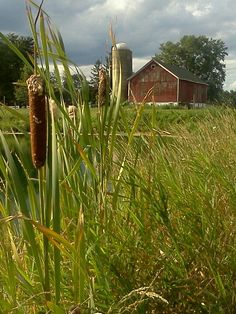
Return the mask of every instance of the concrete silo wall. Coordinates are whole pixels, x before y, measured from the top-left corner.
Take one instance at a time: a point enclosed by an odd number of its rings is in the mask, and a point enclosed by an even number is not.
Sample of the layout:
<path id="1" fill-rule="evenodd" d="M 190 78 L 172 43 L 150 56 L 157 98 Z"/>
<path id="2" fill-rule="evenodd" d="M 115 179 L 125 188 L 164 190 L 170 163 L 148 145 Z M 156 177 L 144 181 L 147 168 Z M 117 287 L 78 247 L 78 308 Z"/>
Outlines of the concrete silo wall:
<path id="1" fill-rule="evenodd" d="M 121 101 L 124 101 L 128 99 L 128 89 L 127 80 L 132 74 L 132 51 L 124 44 L 117 44 L 116 47 L 113 47 L 112 52 L 112 86 L 113 92 L 116 97 L 118 97 L 119 89 L 120 87 L 121 89 Z"/>

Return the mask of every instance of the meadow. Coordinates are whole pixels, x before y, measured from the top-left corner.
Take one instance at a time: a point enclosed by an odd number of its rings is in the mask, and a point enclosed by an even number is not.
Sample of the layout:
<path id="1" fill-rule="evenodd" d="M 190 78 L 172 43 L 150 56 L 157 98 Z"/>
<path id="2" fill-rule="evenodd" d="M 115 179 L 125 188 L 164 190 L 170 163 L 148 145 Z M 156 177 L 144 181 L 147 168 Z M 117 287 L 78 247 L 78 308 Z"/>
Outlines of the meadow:
<path id="1" fill-rule="evenodd" d="M 86 80 L 82 81 L 82 88 L 79 96 L 74 87 L 61 38 L 42 12 L 40 19 L 39 32 L 36 32 L 34 20 L 29 11 L 29 19 L 39 55 L 45 68 L 36 68 L 45 82 L 48 96 L 56 102 L 60 119 L 53 111 L 47 110 L 47 156 L 45 165 L 37 170 L 32 168 L 29 145 L 23 145 L 19 137 L 6 135 L 2 131 L 6 119 L 1 119 L 0 190 L 0 228 L 2 236 L 0 243 L 0 313 L 44 313 L 105 313 L 234 313 L 236 305 L 236 231 L 235 227 L 236 183 L 236 118 L 234 109 L 220 108 L 207 108 L 195 110 L 173 109 L 160 109 L 142 104 L 130 108 L 121 104 L 118 98 L 108 96 L 103 106 L 96 109 L 89 107 L 88 88 Z M 79 107 L 76 117 L 69 117 L 62 97 L 58 100 L 50 83 L 49 61 L 53 63 L 57 81 L 60 87 L 60 77 L 57 65 L 58 59 L 62 63 L 68 82 L 68 87 L 71 97 Z M 10 129 L 28 132 L 26 115 L 12 112 L 15 122 L 10 122 Z M 20 52 L 13 48 L 20 58 Z"/>
<path id="2" fill-rule="evenodd" d="M 122 115 L 125 115 L 127 122 L 130 126 L 133 125 L 138 108 L 142 106 L 142 113 L 137 129 L 138 132 L 150 132 L 150 121 L 155 118 L 154 124 L 155 122 L 154 128 L 168 131 L 168 129 L 178 126 L 184 125 L 187 129 L 192 130 L 197 126 L 195 122 L 202 121 L 207 121 L 213 117 L 220 117 L 225 110 L 225 106 L 209 106 L 200 109 L 198 108 L 187 109 L 183 107 L 161 107 L 142 104 L 137 105 L 125 104 L 121 106 Z M 0 128 L 3 133 L 12 132 L 30 132 L 29 119 L 29 109 L 15 109 L 3 106 L 0 106 Z M 96 130 L 98 129 L 98 121 L 99 109 L 91 106 L 90 111 L 92 127 Z M 119 126 L 119 131 L 124 132 L 125 128 L 122 121 Z M 62 119 L 58 118 L 61 122 Z"/>
<path id="3" fill-rule="evenodd" d="M 15 109 L 3 106 L 1 106 L 0 109 L 0 130 L 3 132 L 29 132 L 29 114 L 28 109 Z"/>
<path id="4" fill-rule="evenodd" d="M 134 124 L 130 124 L 129 136 L 115 136 L 113 143 L 104 140 L 105 134 L 97 134 L 88 138 L 90 145 L 83 142 L 85 135 L 76 135 L 78 143 L 69 132 L 56 134 L 55 151 L 58 161 L 57 168 L 49 175 L 46 168 L 43 175 L 43 200 L 40 200 L 40 176 L 32 168 L 29 150 L 20 145 L 16 136 L 13 159 L 7 141 L 7 136 L 1 138 L 5 150 L 1 158 L 2 181 L 1 186 L 1 228 L 4 235 L 1 241 L 1 289 L 0 308 L 2 313 L 46 313 L 50 310 L 54 313 L 65 313 L 73 305 L 79 305 L 82 313 L 178 313 L 233 313 L 235 306 L 235 278 L 236 264 L 235 241 L 235 188 L 236 124 L 234 111 L 225 109 L 216 115 L 204 108 L 204 119 L 195 119 L 194 124 L 174 123 L 164 129 L 174 137 L 166 137 L 157 134 L 158 124 L 150 125 L 149 134 L 130 138 Z M 44 236 L 48 241 L 48 263 L 50 283 L 50 300 L 45 297 L 45 275 L 39 273 L 45 268 Z M 55 303 L 55 270 L 55 247 L 60 249 L 60 299 Z M 60 215 L 60 233 L 52 234 L 54 215 Z M 34 235 L 36 252 L 32 250 L 28 237 Z M 46 227 L 42 220 L 42 210 L 49 216 Z M 117 124 L 122 125 L 124 120 L 119 117 Z M 56 191 L 51 187 L 57 183 Z M 53 205 L 55 213 L 50 212 Z"/>

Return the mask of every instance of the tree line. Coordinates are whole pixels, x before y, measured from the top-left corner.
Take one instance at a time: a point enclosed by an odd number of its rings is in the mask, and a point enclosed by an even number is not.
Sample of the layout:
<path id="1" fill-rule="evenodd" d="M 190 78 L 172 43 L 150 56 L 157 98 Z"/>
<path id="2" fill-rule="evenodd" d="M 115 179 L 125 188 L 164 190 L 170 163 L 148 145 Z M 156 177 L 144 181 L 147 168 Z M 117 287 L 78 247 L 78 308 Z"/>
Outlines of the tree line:
<path id="1" fill-rule="evenodd" d="M 204 81 L 209 84 L 208 95 L 210 101 L 227 102 L 231 105 L 236 106 L 236 98 L 235 91 L 224 91 L 223 86 L 225 79 L 225 58 L 228 54 L 226 45 L 222 40 L 209 38 L 204 36 L 185 35 L 178 42 L 174 43 L 170 41 L 160 44 L 159 51 L 155 56 L 156 59 L 167 64 L 174 64 L 188 70 Z M 27 103 L 27 95 L 24 83 L 31 73 L 31 70 L 24 65 L 21 59 L 0 39 L 0 101 L 9 104 L 14 104 L 23 105 Z M 19 36 L 13 33 L 5 35 L 18 48 L 29 61 L 32 60 L 34 44 L 32 37 Z M 89 83 L 91 102 L 95 102 L 98 84 L 98 75 L 100 67 L 103 66 L 108 72 L 109 64 L 109 56 L 106 56 L 104 66 L 100 60 L 96 61 L 91 71 Z M 79 91 L 81 79 L 80 75 L 74 74 L 72 77 L 76 87 Z M 70 101 L 66 86 L 67 82 L 62 79 L 65 99 L 69 102 Z M 52 72 L 51 80 L 53 84 L 55 80 Z"/>
<path id="2" fill-rule="evenodd" d="M 16 46 L 32 66 L 32 68 L 24 64 L 24 63 L 5 42 L 0 37 L 0 102 L 4 103 L 7 105 L 12 105 L 17 104 L 18 107 L 27 106 L 28 102 L 28 95 L 26 85 L 26 81 L 32 73 L 33 63 L 32 65 L 34 50 L 34 43 L 32 38 L 17 35 L 13 33 L 5 35 L 10 42 Z M 89 85 L 90 89 L 90 96 L 91 100 L 94 100 L 96 96 L 98 77 L 98 73 L 101 62 L 98 60 L 94 66 L 91 73 L 91 80 Z M 70 94 L 68 91 L 68 84 L 63 73 L 61 78 L 62 82 L 62 92 L 64 101 L 69 105 L 71 101 Z M 72 75 L 72 78 L 75 89 L 79 91 L 80 87 L 81 87 L 82 75 L 77 73 Z M 52 72 L 50 76 L 51 83 L 53 84 L 55 91 L 55 95 L 59 97 L 58 86 L 54 73 Z"/>
<path id="3" fill-rule="evenodd" d="M 7 44 L 0 39 L 0 61 L 1 59 L 0 66 L 0 101 L 9 104 L 13 104 L 16 98 L 15 91 L 15 87 L 14 83 L 16 83 L 20 78 L 26 70 L 22 60 L 7 46 Z M 33 39 L 30 37 L 19 36 L 13 33 L 11 33 L 6 35 L 8 40 L 16 46 L 25 57 L 29 60 L 33 53 L 34 46 Z"/>

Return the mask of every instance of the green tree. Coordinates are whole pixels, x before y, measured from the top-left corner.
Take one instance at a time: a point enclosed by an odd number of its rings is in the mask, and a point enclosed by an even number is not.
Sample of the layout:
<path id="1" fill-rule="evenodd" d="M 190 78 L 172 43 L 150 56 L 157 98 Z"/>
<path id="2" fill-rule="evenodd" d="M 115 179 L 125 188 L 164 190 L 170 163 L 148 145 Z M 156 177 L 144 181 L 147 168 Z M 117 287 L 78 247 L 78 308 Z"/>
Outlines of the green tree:
<path id="1" fill-rule="evenodd" d="M 15 90 L 13 83 L 18 81 L 20 79 L 22 68 L 23 70 L 24 65 L 22 61 L 0 38 L 0 61 L 1 59 L 0 66 L 0 102 L 4 98 L 6 101 L 6 103 L 13 103 L 15 100 Z M 16 35 L 16 34 L 11 33 L 5 36 L 22 52 L 25 57 L 29 59 L 29 55 L 33 55 L 33 39 L 30 37 L 25 37 Z"/>
<path id="2" fill-rule="evenodd" d="M 235 90 L 231 90 L 229 91 L 223 91 L 221 92 L 219 100 L 219 104 L 229 106 L 236 107 L 236 92 Z"/>
<path id="3" fill-rule="evenodd" d="M 225 80 L 225 65 L 224 61 L 226 56 L 228 55 L 227 48 L 222 40 L 209 38 L 204 36 L 185 35 L 187 36 L 182 37 L 179 42 L 175 43 L 169 41 L 160 45 L 160 53 L 155 55 L 156 59 L 168 64 L 173 64 L 185 68 L 209 84 L 208 95 L 209 99 L 212 100 L 217 99 L 223 89 L 223 84 Z"/>
<path id="4" fill-rule="evenodd" d="M 73 101 L 71 97 L 70 86 L 71 83 L 66 80 L 66 76 L 64 74 L 62 78 L 63 88 L 63 97 L 65 101 L 67 104 L 71 104 Z M 71 76 L 73 83 L 72 81 L 74 91 L 78 92 L 79 93 L 83 79 L 82 75 L 80 74 L 74 74 Z"/>
<path id="5" fill-rule="evenodd" d="M 32 70 L 26 65 L 24 65 L 20 74 L 20 77 L 18 81 L 16 82 L 15 87 L 15 98 L 17 105 L 21 106 L 19 107 L 26 106 L 27 106 L 28 102 L 28 93 L 26 83 L 26 81 L 32 73 Z"/>
<path id="6" fill-rule="evenodd" d="M 99 89 L 98 88 L 99 76 L 99 71 L 102 66 L 102 64 L 101 60 L 98 59 L 95 63 L 91 70 L 90 83 L 91 87 L 95 90 Z"/>

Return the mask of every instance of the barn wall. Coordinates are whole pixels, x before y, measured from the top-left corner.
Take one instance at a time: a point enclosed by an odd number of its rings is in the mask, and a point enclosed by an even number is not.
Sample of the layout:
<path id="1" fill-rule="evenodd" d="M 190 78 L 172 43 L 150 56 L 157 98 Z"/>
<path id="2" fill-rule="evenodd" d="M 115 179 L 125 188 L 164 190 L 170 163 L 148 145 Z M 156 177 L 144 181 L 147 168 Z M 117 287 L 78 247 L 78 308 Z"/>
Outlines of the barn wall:
<path id="1" fill-rule="evenodd" d="M 130 80 L 129 83 L 129 93 L 128 97 L 129 101 L 136 102 L 155 102 L 159 103 L 163 102 L 167 103 L 176 102 L 177 100 L 177 78 L 161 67 L 154 62 L 153 62 Z"/>
<path id="2" fill-rule="evenodd" d="M 186 103 L 200 103 L 202 104 L 207 102 L 207 85 L 190 82 L 188 81 L 180 80 L 179 85 L 179 102 Z"/>

